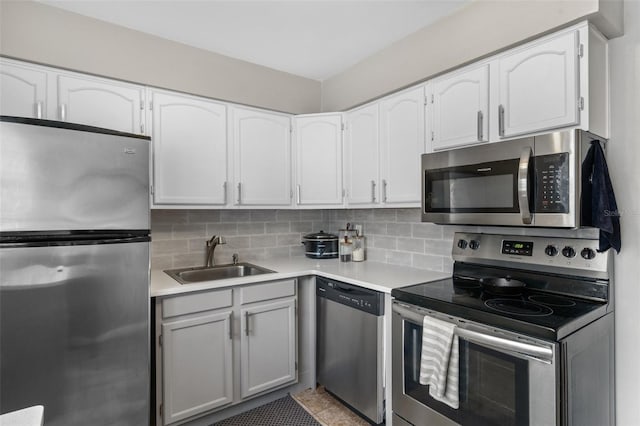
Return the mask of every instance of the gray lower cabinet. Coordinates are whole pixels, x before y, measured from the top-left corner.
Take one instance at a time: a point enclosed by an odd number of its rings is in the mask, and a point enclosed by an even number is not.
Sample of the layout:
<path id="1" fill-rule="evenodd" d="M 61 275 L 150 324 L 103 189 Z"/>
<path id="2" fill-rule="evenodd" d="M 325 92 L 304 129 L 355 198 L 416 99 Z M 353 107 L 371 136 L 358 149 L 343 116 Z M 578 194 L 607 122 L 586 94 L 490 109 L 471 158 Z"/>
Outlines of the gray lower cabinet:
<path id="1" fill-rule="evenodd" d="M 188 294 L 164 298 L 156 301 L 156 313 L 158 345 L 156 349 L 156 376 L 156 392 L 159 408 L 157 425 L 173 425 L 240 403 L 248 399 L 297 382 L 297 297 L 296 280 L 292 279 Z"/>

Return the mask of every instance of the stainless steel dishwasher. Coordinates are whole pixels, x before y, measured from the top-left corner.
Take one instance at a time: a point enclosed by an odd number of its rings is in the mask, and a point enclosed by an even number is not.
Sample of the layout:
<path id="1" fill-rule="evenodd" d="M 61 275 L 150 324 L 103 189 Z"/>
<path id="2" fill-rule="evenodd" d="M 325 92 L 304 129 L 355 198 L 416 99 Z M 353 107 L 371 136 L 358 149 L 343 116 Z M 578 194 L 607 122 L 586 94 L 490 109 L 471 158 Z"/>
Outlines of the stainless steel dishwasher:
<path id="1" fill-rule="evenodd" d="M 325 386 L 326 390 L 337 397 L 374 423 L 379 425 L 384 419 L 384 381 L 383 330 L 384 294 L 376 291 L 345 283 L 318 277 L 316 281 L 317 321 L 317 382 Z"/>

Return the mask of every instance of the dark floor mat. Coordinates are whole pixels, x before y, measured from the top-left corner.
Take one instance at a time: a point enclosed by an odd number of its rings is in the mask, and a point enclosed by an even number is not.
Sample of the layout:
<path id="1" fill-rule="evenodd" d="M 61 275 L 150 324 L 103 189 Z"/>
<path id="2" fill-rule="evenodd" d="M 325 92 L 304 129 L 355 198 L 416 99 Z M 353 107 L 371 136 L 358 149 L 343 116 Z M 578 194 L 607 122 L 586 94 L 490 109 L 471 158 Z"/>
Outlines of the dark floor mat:
<path id="1" fill-rule="evenodd" d="M 288 394 L 287 396 L 272 402 L 214 424 L 211 426 L 321 426 L 318 422 Z"/>

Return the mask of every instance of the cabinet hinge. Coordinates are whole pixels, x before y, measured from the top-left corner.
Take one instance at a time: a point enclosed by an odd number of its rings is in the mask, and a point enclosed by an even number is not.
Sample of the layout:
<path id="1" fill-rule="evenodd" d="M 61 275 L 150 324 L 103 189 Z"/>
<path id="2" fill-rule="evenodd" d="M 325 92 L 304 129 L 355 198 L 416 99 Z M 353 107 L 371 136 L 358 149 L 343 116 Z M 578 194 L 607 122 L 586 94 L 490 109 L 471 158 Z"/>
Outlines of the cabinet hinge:
<path id="1" fill-rule="evenodd" d="M 290 199 L 293 199 L 293 189 L 290 189 Z"/>
<path id="2" fill-rule="evenodd" d="M 150 191 L 151 195 L 154 195 L 154 186 L 152 185 L 150 185 Z"/>
<path id="3" fill-rule="evenodd" d="M 428 103 L 428 98 L 425 94 L 424 101 L 424 102 L 425 107 Z"/>
<path id="4" fill-rule="evenodd" d="M 153 111 L 153 104 L 151 100 L 149 103 L 149 110 L 152 111 Z"/>
<path id="5" fill-rule="evenodd" d="M 584 44 L 580 44 L 578 48 L 578 57 L 581 58 L 584 56 Z"/>
<path id="6" fill-rule="evenodd" d="M 435 132 L 431 131 L 431 141 L 434 141 L 434 133 Z"/>
<path id="7" fill-rule="evenodd" d="M 344 131 L 345 129 L 345 125 L 343 122 L 341 125 L 341 130 Z"/>
<path id="8" fill-rule="evenodd" d="M 158 338 L 159 344 L 159 346 L 162 346 L 163 344 L 163 335 L 159 335 L 159 340 Z"/>
<path id="9" fill-rule="evenodd" d="M 163 411 L 163 406 L 162 402 L 159 406 L 159 417 L 162 417 Z"/>
<path id="10" fill-rule="evenodd" d="M 431 94 L 431 102 L 433 105 L 434 101 L 434 96 L 435 95 Z"/>
<path id="11" fill-rule="evenodd" d="M 141 122 L 140 127 L 140 133 L 143 134 L 144 134 L 144 126 Z"/>
<path id="12" fill-rule="evenodd" d="M 579 100 L 579 108 L 580 110 L 584 110 L 584 97 L 580 97 Z"/>
<path id="13" fill-rule="evenodd" d="M 295 362 L 295 371 L 298 371 L 298 364 L 299 363 Z"/>
<path id="14" fill-rule="evenodd" d="M 144 100 L 140 100 L 140 110 L 144 110 Z"/>

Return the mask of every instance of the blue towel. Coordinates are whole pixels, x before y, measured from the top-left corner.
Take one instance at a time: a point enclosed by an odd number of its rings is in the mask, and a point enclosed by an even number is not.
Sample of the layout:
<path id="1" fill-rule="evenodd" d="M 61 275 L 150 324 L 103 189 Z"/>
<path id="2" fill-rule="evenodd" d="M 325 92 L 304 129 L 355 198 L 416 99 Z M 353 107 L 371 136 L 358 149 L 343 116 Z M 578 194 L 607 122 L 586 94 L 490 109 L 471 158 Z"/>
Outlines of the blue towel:
<path id="1" fill-rule="evenodd" d="M 612 247 L 619 253 L 621 246 L 620 223 L 618 210 L 614 192 L 603 151 L 599 140 L 593 140 L 582 165 L 581 224 L 585 226 L 591 226 L 599 228 L 599 252 L 605 251 Z"/>

